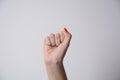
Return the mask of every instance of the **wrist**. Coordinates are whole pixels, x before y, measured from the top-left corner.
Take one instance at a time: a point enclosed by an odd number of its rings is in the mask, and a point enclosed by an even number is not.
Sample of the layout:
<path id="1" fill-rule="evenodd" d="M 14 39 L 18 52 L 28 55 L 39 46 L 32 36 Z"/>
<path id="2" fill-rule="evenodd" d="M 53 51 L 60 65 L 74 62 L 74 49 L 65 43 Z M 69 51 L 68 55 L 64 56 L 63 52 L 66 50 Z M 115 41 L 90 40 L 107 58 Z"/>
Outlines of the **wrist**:
<path id="1" fill-rule="evenodd" d="M 45 60 L 46 67 L 47 66 L 53 66 L 51 65 L 55 66 L 59 65 L 63 65 L 63 61 L 61 60 Z"/>
<path id="2" fill-rule="evenodd" d="M 45 62 L 46 67 L 49 79 L 50 80 L 67 80 L 67 78 L 64 68 L 63 62 L 55 61 L 51 61 L 49 62 Z"/>

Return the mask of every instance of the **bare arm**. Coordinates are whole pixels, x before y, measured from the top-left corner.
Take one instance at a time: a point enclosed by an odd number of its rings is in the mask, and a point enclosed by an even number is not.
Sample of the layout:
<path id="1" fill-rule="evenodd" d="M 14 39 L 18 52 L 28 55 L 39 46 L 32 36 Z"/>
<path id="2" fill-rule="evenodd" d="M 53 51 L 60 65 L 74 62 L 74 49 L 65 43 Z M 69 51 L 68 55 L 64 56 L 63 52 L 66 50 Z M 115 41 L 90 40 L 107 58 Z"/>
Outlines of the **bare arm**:
<path id="1" fill-rule="evenodd" d="M 67 30 L 65 27 L 64 30 L 59 33 L 55 34 L 51 34 L 45 38 L 44 43 L 44 57 L 47 71 L 49 80 L 67 80 L 67 76 L 64 69 L 63 60 L 67 50 L 69 46 L 70 41 L 72 36 L 71 35 Z"/>

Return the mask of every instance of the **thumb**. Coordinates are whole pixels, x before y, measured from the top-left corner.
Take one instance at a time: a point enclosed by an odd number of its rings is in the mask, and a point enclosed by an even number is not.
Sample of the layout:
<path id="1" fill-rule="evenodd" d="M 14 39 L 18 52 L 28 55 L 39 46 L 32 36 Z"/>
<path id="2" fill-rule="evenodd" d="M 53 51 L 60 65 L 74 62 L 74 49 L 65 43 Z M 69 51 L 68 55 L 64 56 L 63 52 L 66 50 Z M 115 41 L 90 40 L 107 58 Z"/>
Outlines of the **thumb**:
<path id="1" fill-rule="evenodd" d="M 68 47 L 71 40 L 71 36 L 72 38 L 71 32 L 70 34 L 66 28 L 64 28 L 63 35 L 64 35 L 64 39 L 62 43 L 65 47 Z"/>

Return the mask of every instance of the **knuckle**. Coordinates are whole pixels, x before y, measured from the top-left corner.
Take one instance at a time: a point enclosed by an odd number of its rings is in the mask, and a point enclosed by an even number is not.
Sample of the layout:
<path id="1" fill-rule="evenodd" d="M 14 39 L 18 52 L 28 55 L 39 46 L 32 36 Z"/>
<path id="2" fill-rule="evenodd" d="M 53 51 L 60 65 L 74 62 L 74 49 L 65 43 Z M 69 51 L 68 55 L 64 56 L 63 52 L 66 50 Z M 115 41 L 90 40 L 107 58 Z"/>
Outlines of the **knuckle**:
<path id="1" fill-rule="evenodd" d="M 47 36 L 44 38 L 44 42 L 50 37 Z"/>
<path id="2" fill-rule="evenodd" d="M 52 33 L 51 32 L 50 37 L 54 37 L 56 35 Z"/>
<path id="3" fill-rule="evenodd" d="M 58 34 L 57 32 L 55 35 L 56 38 L 59 38 L 60 36 L 59 32 Z"/>
<path id="4" fill-rule="evenodd" d="M 73 37 L 72 36 L 72 34 L 70 33 L 66 36 L 69 38 Z"/>
<path id="5" fill-rule="evenodd" d="M 50 36 L 50 38 L 54 38 L 55 34 L 51 33 Z"/>
<path id="6" fill-rule="evenodd" d="M 70 35 L 69 33 L 71 39 L 72 35 L 70 32 Z"/>

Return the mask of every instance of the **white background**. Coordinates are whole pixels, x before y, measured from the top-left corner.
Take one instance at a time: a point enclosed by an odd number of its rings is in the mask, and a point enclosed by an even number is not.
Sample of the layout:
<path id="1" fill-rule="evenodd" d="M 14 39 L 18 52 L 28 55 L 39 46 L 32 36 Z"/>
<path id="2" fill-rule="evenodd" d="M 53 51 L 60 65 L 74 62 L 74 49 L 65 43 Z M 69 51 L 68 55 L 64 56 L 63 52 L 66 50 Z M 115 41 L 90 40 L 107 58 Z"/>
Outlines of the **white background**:
<path id="1" fill-rule="evenodd" d="M 81 0 L 58 0 L 60 1 L 54 0 L 0 0 L 0 80 L 48 80 L 43 58 L 43 41 L 45 36 L 51 33 L 55 33 L 61 31 L 65 25 L 67 28 L 73 35 L 70 47 L 64 60 L 65 69 L 68 76 L 69 80 L 120 80 L 120 0 L 94 0 L 89 1 Z"/>

